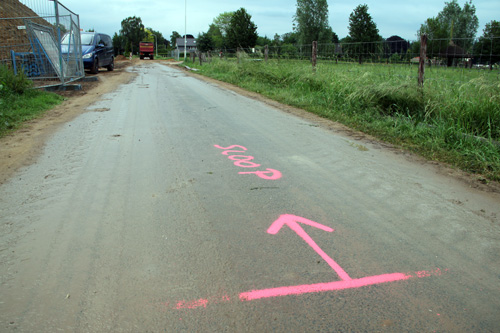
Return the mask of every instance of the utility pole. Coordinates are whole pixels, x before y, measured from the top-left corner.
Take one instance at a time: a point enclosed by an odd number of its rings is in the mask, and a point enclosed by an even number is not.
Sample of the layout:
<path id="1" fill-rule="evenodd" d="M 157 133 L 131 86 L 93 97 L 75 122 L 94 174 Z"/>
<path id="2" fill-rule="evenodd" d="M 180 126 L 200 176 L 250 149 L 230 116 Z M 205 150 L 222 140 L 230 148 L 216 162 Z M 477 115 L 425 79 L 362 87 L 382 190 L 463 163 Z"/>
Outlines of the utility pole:
<path id="1" fill-rule="evenodd" d="M 184 61 L 186 61 L 187 53 L 187 0 L 185 0 L 185 26 L 184 43 Z"/>

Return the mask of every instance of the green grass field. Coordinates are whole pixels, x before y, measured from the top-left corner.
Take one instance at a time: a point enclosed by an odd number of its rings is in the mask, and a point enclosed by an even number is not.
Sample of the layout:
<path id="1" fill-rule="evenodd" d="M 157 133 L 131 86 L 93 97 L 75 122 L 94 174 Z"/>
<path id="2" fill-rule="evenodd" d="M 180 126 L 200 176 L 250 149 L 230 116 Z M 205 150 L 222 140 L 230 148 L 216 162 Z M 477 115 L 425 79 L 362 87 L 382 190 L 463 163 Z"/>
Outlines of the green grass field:
<path id="1" fill-rule="evenodd" d="M 403 147 L 432 160 L 442 161 L 466 171 L 477 174 L 481 178 L 500 181 L 500 75 L 498 70 L 493 71 L 472 69 L 431 67 L 426 69 L 426 79 L 423 90 L 417 86 L 418 69 L 416 65 L 367 64 L 319 62 L 314 73 L 310 62 L 293 60 L 252 61 L 248 59 L 240 59 L 239 63 L 235 59 L 225 60 L 215 59 L 210 63 L 189 63 L 188 66 L 200 69 L 199 73 L 261 94 L 286 104 L 296 106 Z"/>

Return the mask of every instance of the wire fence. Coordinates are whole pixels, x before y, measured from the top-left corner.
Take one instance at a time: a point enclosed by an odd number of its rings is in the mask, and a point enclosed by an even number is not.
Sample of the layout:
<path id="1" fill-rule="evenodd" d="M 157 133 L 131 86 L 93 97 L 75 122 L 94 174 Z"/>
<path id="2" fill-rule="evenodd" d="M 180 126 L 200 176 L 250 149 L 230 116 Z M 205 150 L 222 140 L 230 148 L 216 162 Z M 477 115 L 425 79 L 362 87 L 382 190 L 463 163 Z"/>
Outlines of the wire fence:
<path id="1" fill-rule="evenodd" d="M 356 43 L 333 43 L 317 45 L 317 60 L 359 63 L 418 63 L 420 54 L 420 41 L 411 41 L 400 40 L 396 41 L 387 41 Z M 472 39 L 429 39 L 427 46 L 427 61 L 429 65 L 452 67 L 468 66 L 473 67 L 492 67 L 500 65 L 500 35 L 499 37 Z M 308 60 L 312 58 L 313 44 L 301 45 L 284 44 L 286 45 L 257 47 L 250 49 L 226 49 L 214 51 L 221 52 L 225 55 L 235 55 L 238 50 L 243 51 L 253 58 L 282 59 Z"/>
<path id="2" fill-rule="evenodd" d="M 475 39 L 425 39 L 425 46 L 421 41 L 391 40 L 363 43 L 339 43 L 300 45 L 287 44 L 262 46 L 246 49 L 241 48 L 216 50 L 204 53 L 198 52 L 190 52 L 191 61 L 209 62 L 214 58 L 224 59 L 233 58 L 238 58 L 238 62 L 247 61 L 306 61 L 311 62 L 314 70 L 318 64 L 323 65 L 340 64 L 345 66 L 362 65 L 377 65 L 377 75 L 401 75 L 413 77 L 418 81 L 419 85 L 423 85 L 425 71 L 425 80 L 433 80 L 463 82 L 479 76 L 487 77 L 491 80 L 500 80 L 500 37 L 483 38 Z M 421 51 L 425 51 L 422 58 Z"/>
<path id="3" fill-rule="evenodd" d="M 13 69 L 15 73 L 24 73 L 27 77 L 35 82 L 35 86 L 40 87 L 63 84 L 82 78 L 85 74 L 83 64 L 81 48 L 79 16 L 57 1 L 35 0 L 0 0 L 0 63 Z"/>

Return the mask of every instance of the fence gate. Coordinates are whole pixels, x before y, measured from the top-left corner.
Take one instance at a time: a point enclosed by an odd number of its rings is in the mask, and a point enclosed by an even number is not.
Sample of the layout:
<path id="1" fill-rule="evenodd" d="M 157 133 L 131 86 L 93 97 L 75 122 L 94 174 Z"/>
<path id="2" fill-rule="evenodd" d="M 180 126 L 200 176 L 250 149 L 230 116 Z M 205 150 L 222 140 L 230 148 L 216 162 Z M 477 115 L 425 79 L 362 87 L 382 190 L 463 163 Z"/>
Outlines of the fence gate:
<path id="1" fill-rule="evenodd" d="M 34 82 L 37 87 L 65 84 L 85 76 L 82 58 L 81 47 L 79 17 L 68 9 L 58 1 L 36 0 L 0 0 L 0 64 L 10 67 L 17 73 L 23 73 Z"/>

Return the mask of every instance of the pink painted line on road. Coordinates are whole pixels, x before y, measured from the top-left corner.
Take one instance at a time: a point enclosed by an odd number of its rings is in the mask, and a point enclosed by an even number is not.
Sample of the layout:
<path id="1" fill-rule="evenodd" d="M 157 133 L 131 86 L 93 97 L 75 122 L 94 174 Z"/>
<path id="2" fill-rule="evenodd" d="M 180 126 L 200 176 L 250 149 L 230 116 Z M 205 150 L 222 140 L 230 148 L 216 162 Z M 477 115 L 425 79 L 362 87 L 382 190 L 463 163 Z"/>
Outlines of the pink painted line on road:
<path id="1" fill-rule="evenodd" d="M 199 307 L 203 307 L 206 308 L 208 303 L 208 299 L 198 299 L 200 300 L 190 301 L 179 301 L 176 306 L 176 309 L 194 309 Z"/>
<path id="2" fill-rule="evenodd" d="M 281 287 L 259 290 L 254 290 L 247 292 L 240 293 L 240 300 L 245 301 L 249 301 L 258 299 L 282 296 L 321 292 L 358 288 L 366 286 L 410 279 L 413 276 L 400 273 L 393 273 L 391 274 L 386 274 L 344 281 L 337 281 L 325 283 Z"/>
<path id="3" fill-rule="evenodd" d="M 443 269 L 437 268 L 433 270 L 419 271 L 408 273 L 395 273 L 372 276 L 357 279 L 353 279 L 346 281 L 335 281 L 324 283 L 319 283 L 306 285 L 288 286 L 258 290 L 253 290 L 239 294 L 239 301 L 250 301 L 267 298 L 276 297 L 281 297 L 291 295 L 300 295 L 310 293 L 315 293 L 332 291 L 359 288 L 367 286 L 418 278 L 425 278 L 433 276 L 440 276 L 448 272 L 448 269 Z M 213 305 L 235 301 L 226 295 L 221 297 L 204 298 L 192 301 L 178 301 L 173 309 L 179 310 L 205 308 L 210 305 Z"/>
<path id="4" fill-rule="evenodd" d="M 226 302 L 230 302 L 230 297 L 227 295 L 225 295 L 221 297 L 213 297 L 205 299 L 204 298 L 192 301 L 177 301 L 175 309 L 179 310 L 184 309 L 194 309 L 202 307 L 205 308 L 210 304 L 210 305 L 222 303 Z"/>

